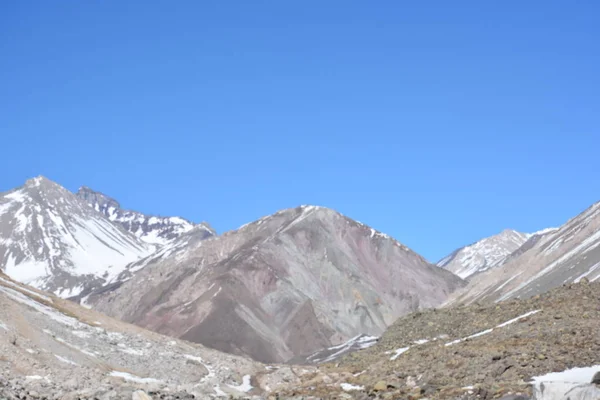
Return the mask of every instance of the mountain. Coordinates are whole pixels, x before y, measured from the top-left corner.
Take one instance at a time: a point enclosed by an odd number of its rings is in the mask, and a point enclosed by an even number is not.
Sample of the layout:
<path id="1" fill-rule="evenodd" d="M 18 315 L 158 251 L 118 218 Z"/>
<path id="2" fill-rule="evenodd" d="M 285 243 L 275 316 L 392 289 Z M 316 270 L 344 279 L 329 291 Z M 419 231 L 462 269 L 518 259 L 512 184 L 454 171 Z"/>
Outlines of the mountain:
<path id="1" fill-rule="evenodd" d="M 530 297 L 566 283 L 579 281 L 584 278 L 594 281 L 600 278 L 600 202 L 595 204 L 557 229 L 550 229 L 533 236 L 500 266 L 474 276 L 463 290 L 455 293 L 448 303 L 470 303 L 476 301 L 499 301 L 509 299 Z"/>
<path id="2" fill-rule="evenodd" d="M 591 283 L 583 280 L 578 283 L 558 287 L 538 296 L 505 302 L 433 309 L 412 313 L 401 318 L 388 328 L 376 344 L 320 366 L 315 372 L 302 377 L 300 382 L 282 390 L 278 398 L 357 399 L 376 398 L 380 399 L 527 400 L 533 395 L 535 400 L 567 400 L 566 393 L 594 387 L 590 384 L 594 375 L 600 372 L 600 342 L 598 338 L 598 321 L 600 317 L 600 282 Z M 596 390 L 594 397 L 570 397 L 571 400 L 598 399 Z"/>
<path id="3" fill-rule="evenodd" d="M 113 223 L 102 214 L 96 211 L 68 190 L 42 176 L 29 180 L 22 187 L 0 194 L 0 270 L 17 280 L 64 297 L 73 296 L 88 288 L 109 282 L 125 269 L 127 264 L 150 254 L 155 250 L 155 246 L 147 244 Z"/>
<path id="4" fill-rule="evenodd" d="M 501 265 L 513 252 L 517 250 L 529 239 L 530 235 L 507 229 L 496 235 L 486 238 L 467 246 L 458 249 L 437 263 L 439 267 L 444 268 L 454 273 L 463 279 L 467 279 L 473 275 Z"/>
<path id="5" fill-rule="evenodd" d="M 267 390 L 282 385 L 292 377 L 302 376 L 302 370 L 293 367 L 268 366 L 240 357 L 216 351 L 197 344 L 166 337 L 108 317 L 95 311 L 83 308 L 74 303 L 17 283 L 0 272 L 0 398 L 5 399 L 166 399 L 198 399 L 240 397 L 265 400 Z"/>
<path id="6" fill-rule="evenodd" d="M 86 186 L 82 186 L 75 195 L 86 202 L 97 211 L 103 214 L 111 221 L 118 224 L 126 230 L 145 242 L 153 244 L 164 245 L 195 228 L 203 232 L 204 238 L 216 235 L 214 230 L 206 223 L 195 224 L 180 217 L 165 217 L 146 215 L 142 213 L 134 211 L 122 209 L 117 201 L 99 192 L 94 191 Z"/>
<path id="7" fill-rule="evenodd" d="M 279 362 L 337 345 L 361 334 L 378 335 L 398 317 L 414 310 L 436 306 L 444 302 L 450 293 L 465 284 L 462 280 L 449 272 L 430 264 L 426 260 L 392 238 L 327 208 L 311 206 L 303 206 L 292 209 L 283 210 L 220 236 L 201 240 L 191 232 L 175 240 L 155 254 L 130 265 L 129 269 L 136 272 L 125 282 L 119 282 L 94 292 L 81 294 L 81 301 L 107 314 L 161 333 L 201 343 L 219 350 L 239 354 L 247 354 L 260 361 Z"/>

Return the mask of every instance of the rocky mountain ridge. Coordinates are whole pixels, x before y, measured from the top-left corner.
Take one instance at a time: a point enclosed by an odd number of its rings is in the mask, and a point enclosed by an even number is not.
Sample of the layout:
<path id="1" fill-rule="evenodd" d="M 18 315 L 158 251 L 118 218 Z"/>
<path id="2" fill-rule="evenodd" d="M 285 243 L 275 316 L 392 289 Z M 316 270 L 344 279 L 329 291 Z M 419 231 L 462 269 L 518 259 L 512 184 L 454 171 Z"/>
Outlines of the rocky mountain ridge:
<path id="1" fill-rule="evenodd" d="M 500 265 L 515 251 L 519 249 L 532 235 L 527 234 L 507 229 L 496 235 L 482 239 L 470 245 L 458 249 L 438 262 L 437 265 L 450 271 L 462 278 L 466 279 L 475 274 L 482 272 Z"/>
<path id="2" fill-rule="evenodd" d="M 91 207 L 105 215 L 109 220 L 120 225 L 126 230 L 145 242 L 152 244 L 164 245 L 168 243 L 195 228 L 203 233 L 205 238 L 216 235 L 216 232 L 205 222 L 195 224 L 181 217 L 165 217 L 148 215 L 135 211 L 123 209 L 117 201 L 99 192 L 93 190 L 83 185 L 76 194 L 80 198 L 87 202 Z"/>
<path id="3" fill-rule="evenodd" d="M 584 278 L 594 281 L 600 279 L 600 202 L 593 205 L 555 230 L 551 230 L 532 237 L 500 266 L 477 275 L 472 278 L 464 289 L 452 295 L 448 304 L 467 303 L 478 301 L 500 301 L 509 299 L 530 297 L 566 283 L 577 282 Z"/>
<path id="4" fill-rule="evenodd" d="M 125 269 L 127 264 L 151 253 L 155 250 L 155 246 L 145 243 L 116 225 L 84 203 L 72 193 L 59 185 L 43 177 L 28 180 L 22 187 L 0 194 L 0 269 L 15 279 L 64 297 L 76 295 L 84 290 L 110 281 Z"/>
<path id="5" fill-rule="evenodd" d="M 207 223 L 195 224 L 178 217 L 158 217 L 121 209 L 117 201 L 83 186 L 76 194 L 42 176 L 28 180 L 22 187 L 0 194 L 0 269 L 19 281 L 64 297 L 73 297 L 131 276 L 129 264 L 147 256 L 166 246 L 175 239 L 191 233 L 202 240 L 216 234 Z"/>
<path id="6" fill-rule="evenodd" d="M 223 351 L 249 355 L 258 360 L 267 362 L 282 361 L 342 343 L 360 334 L 379 335 L 399 316 L 415 310 L 440 305 L 451 292 L 465 283 L 445 270 L 436 267 L 395 240 L 327 208 L 311 206 L 301 206 L 294 209 L 283 210 L 220 236 L 200 241 L 186 235 L 186 245 L 178 246 L 176 240 L 167 256 L 152 256 L 132 266 L 137 272 L 127 282 L 89 295 L 85 301 L 107 314 L 165 334 L 198 342 Z"/>

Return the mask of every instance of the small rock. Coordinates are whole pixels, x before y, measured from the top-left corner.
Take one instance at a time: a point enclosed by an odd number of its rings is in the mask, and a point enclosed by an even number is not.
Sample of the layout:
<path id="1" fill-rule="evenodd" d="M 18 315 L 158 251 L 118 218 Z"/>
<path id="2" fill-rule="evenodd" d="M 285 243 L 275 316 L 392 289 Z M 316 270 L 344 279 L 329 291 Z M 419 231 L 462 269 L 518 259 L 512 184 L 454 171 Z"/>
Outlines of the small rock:
<path id="1" fill-rule="evenodd" d="M 373 390 L 376 391 L 384 391 L 386 390 L 388 385 L 387 384 L 385 381 L 379 381 L 374 385 Z"/>
<path id="2" fill-rule="evenodd" d="M 537 359 L 541 360 L 545 360 L 546 358 L 547 357 L 543 354 L 538 354 L 537 357 Z"/>
<path id="3" fill-rule="evenodd" d="M 138 390 L 132 393 L 132 400 L 152 400 L 152 398 L 142 390 Z"/>

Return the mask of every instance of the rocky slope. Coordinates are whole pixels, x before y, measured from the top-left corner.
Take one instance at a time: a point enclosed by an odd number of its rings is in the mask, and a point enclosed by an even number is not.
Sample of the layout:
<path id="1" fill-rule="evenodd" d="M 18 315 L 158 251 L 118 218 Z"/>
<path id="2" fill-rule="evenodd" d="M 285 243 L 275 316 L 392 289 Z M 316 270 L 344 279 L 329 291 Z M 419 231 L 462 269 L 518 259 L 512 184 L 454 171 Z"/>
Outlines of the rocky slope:
<path id="1" fill-rule="evenodd" d="M 486 238 L 467 246 L 458 249 L 438 262 L 437 265 L 454 273 L 463 279 L 467 279 L 473 275 L 501 265 L 511 254 L 517 250 L 528 240 L 531 235 L 507 229 L 496 235 Z"/>
<path id="2" fill-rule="evenodd" d="M 82 186 L 78 191 L 76 195 L 87 203 L 97 211 L 102 213 L 111 221 L 119 225 L 129 232 L 145 242 L 153 244 L 164 245 L 168 243 L 195 228 L 205 238 L 216 235 L 215 231 L 206 223 L 195 224 L 180 217 L 164 217 L 148 215 L 135 211 L 122 209 L 119 203 L 115 200 L 99 192 L 94 191 L 86 186 Z"/>
<path id="3" fill-rule="evenodd" d="M 355 352 L 334 363 L 321 365 L 317 371 L 302 378 L 302 383 L 281 392 L 281 398 L 329 399 L 333 398 L 364 399 L 368 398 L 389 399 L 491 399 L 510 394 L 522 394 L 528 398 L 536 390 L 538 400 L 563 399 L 564 394 L 578 384 L 589 383 L 593 375 L 600 370 L 600 337 L 597 324 L 600 319 L 600 282 L 590 283 L 584 279 L 578 284 L 569 284 L 525 300 L 513 300 L 495 304 L 463 306 L 428 310 L 407 315 L 394 323 L 374 346 Z M 560 371 L 568 371 L 562 374 L 547 374 Z"/>
<path id="4" fill-rule="evenodd" d="M 532 237 L 500 266 L 472 277 L 467 287 L 462 291 L 456 293 L 448 303 L 470 303 L 476 301 L 497 301 L 514 298 L 524 298 L 532 296 L 569 282 L 577 282 L 586 276 L 591 282 L 600 278 L 600 202 L 592 206 L 556 230 L 551 230 Z"/>
<path id="5" fill-rule="evenodd" d="M 22 187 L 0 194 L 0 269 L 17 280 L 65 297 L 76 295 L 87 288 L 93 287 L 110 281 L 125 269 L 126 265 L 153 252 L 155 247 L 146 243 L 114 224 L 102 214 L 94 210 L 68 190 L 43 177 L 39 177 L 27 181 Z"/>
<path id="6" fill-rule="evenodd" d="M 127 282 L 85 294 L 84 302 L 110 315 L 165 334 L 204 344 L 227 352 L 250 355 L 261 362 L 284 361 L 296 356 L 304 355 L 342 343 L 360 334 L 378 335 L 398 317 L 415 310 L 439 305 L 456 289 L 464 284 L 462 280 L 442 269 L 435 267 L 395 240 L 329 209 L 310 205 L 281 211 L 218 237 L 201 241 L 192 233 L 186 234 L 157 253 L 132 265 L 130 271 L 137 271 Z"/>
<path id="7" fill-rule="evenodd" d="M 266 398 L 269 390 L 296 383 L 308 369 L 274 365 L 265 365 L 243 358 L 223 353 L 195 344 L 166 337 L 107 317 L 97 312 L 80 307 L 71 302 L 17 283 L 0 272 L 0 398 L 13 399 L 135 399 L 199 399 L 239 397 L 258 399 Z"/>

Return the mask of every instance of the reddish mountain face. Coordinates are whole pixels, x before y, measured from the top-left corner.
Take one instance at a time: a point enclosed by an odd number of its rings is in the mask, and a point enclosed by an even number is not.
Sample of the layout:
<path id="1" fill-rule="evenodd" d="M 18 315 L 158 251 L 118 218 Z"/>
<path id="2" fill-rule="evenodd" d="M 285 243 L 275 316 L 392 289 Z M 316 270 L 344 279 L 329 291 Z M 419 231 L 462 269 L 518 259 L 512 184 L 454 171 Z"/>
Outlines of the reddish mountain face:
<path id="1" fill-rule="evenodd" d="M 86 301 L 105 313 L 162 333 L 201 343 L 226 352 L 251 355 L 256 360 L 268 362 L 283 361 L 343 342 L 360 334 L 378 335 L 398 317 L 415 310 L 439 305 L 456 289 L 465 283 L 449 272 L 430 264 L 418 255 L 392 238 L 329 209 L 310 205 L 281 211 L 218 237 L 197 241 L 193 232 L 183 236 L 153 255 L 128 267 L 133 276 L 124 283 L 105 288 L 86 297 Z"/>

